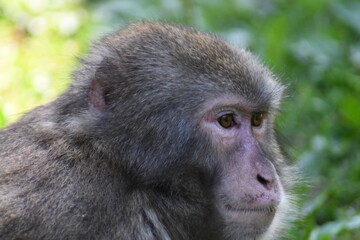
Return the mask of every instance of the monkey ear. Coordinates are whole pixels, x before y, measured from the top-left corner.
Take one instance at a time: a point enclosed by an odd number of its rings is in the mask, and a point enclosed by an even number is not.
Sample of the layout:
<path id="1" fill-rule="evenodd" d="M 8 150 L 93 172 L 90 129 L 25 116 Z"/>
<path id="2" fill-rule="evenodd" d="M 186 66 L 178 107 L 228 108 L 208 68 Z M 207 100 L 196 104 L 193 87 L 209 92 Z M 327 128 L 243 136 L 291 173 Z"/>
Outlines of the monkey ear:
<path id="1" fill-rule="evenodd" d="M 88 107 L 91 112 L 103 114 L 108 110 L 108 106 L 106 98 L 109 88 L 111 85 L 110 81 L 113 77 L 113 73 L 116 72 L 116 67 L 113 62 L 106 58 L 100 63 L 89 86 L 87 95 L 88 99 Z"/>

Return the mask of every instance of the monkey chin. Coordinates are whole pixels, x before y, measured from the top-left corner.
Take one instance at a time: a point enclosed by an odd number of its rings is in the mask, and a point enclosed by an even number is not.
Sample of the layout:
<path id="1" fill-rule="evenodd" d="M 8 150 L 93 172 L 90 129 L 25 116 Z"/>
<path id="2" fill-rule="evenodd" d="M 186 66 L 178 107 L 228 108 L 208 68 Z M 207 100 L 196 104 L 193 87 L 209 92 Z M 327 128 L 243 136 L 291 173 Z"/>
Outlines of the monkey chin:
<path id="1" fill-rule="evenodd" d="M 223 219 L 225 226 L 225 239 L 234 240 L 247 240 L 262 239 L 262 235 L 268 230 L 275 216 L 277 208 L 277 205 L 266 206 L 247 206 L 235 207 L 228 204 L 225 204 L 221 207 L 222 211 Z"/>

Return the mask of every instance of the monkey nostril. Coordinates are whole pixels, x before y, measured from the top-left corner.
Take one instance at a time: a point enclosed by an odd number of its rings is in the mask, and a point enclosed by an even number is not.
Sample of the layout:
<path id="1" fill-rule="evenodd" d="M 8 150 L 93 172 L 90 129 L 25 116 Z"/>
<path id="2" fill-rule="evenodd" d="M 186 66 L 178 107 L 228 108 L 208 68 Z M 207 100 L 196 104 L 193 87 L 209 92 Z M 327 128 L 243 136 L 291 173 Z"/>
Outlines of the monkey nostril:
<path id="1" fill-rule="evenodd" d="M 262 176 L 259 174 L 257 174 L 257 179 L 266 189 L 271 190 L 272 186 L 271 188 L 271 183 L 270 181 L 266 179 Z"/>

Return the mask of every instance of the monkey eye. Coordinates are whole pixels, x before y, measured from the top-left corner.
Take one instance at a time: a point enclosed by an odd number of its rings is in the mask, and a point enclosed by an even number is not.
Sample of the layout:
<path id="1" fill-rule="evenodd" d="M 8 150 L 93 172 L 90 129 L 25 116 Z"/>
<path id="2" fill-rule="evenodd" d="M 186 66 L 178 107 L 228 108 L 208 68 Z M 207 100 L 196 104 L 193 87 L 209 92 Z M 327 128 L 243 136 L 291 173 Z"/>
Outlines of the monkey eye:
<path id="1" fill-rule="evenodd" d="M 225 114 L 221 116 L 218 119 L 219 124 L 224 128 L 226 128 L 226 129 L 231 127 L 235 125 L 234 115 L 232 114 Z"/>
<path id="2" fill-rule="evenodd" d="M 263 122 L 263 120 L 265 116 L 265 114 L 263 113 L 254 113 L 252 116 L 251 121 L 251 125 L 255 127 L 256 127 L 260 126 Z"/>

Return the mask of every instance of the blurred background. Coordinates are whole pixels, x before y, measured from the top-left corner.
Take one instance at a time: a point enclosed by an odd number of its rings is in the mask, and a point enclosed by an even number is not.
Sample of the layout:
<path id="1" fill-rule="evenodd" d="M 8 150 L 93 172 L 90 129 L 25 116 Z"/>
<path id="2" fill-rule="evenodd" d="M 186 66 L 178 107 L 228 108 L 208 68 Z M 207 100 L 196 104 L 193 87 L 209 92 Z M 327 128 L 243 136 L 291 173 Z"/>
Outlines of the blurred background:
<path id="1" fill-rule="evenodd" d="M 0 128 L 13 122 L 25 112 L 38 105 L 52 100 L 69 85 L 71 71 L 77 67 L 78 58 L 84 55 L 93 41 L 104 35 L 130 22 L 146 19 L 151 20 L 161 20 L 194 26 L 206 31 L 216 32 L 234 44 L 249 49 L 274 71 L 288 87 L 287 95 L 276 127 L 283 133 L 280 137 L 291 162 L 300 166 L 305 180 L 297 189 L 300 199 L 299 203 L 301 219 L 295 223 L 289 231 L 289 239 L 308 239 L 337 240 L 360 239 L 360 1 L 322 0 L 221 0 L 101 0 L 0 0 Z"/>

